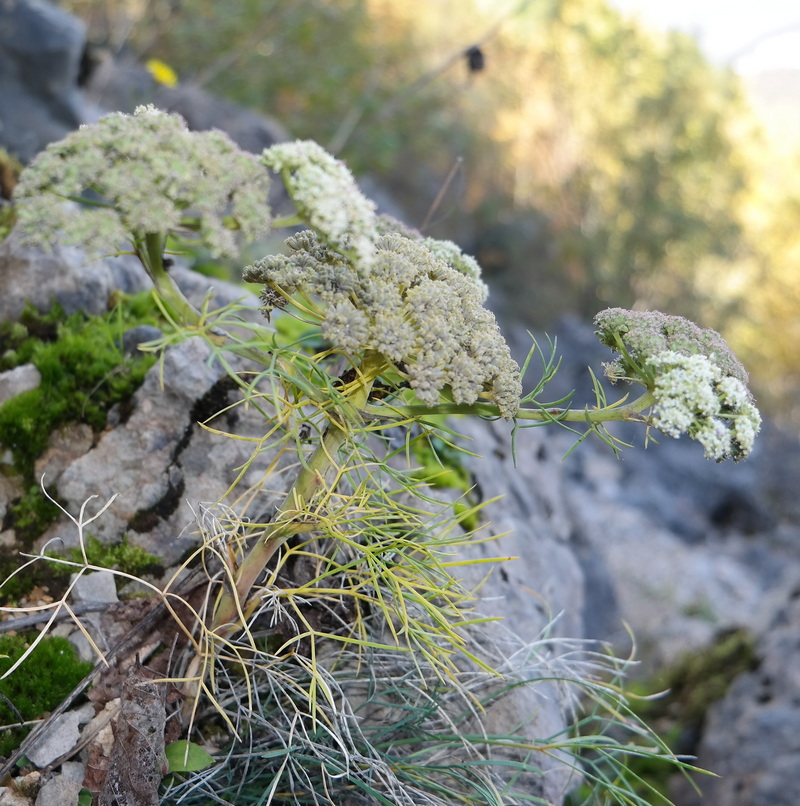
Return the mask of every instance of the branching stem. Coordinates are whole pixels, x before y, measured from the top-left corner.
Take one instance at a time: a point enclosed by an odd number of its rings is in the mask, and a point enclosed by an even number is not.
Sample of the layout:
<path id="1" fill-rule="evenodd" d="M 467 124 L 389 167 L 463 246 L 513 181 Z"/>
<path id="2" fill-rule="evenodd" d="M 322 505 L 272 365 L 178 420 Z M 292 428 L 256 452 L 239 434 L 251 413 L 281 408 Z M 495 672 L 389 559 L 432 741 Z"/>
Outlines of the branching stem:
<path id="1" fill-rule="evenodd" d="M 225 590 L 221 595 L 214 614 L 213 629 L 224 632 L 237 627 L 239 608 L 247 615 L 245 603 L 256 580 L 279 547 L 303 526 L 301 518 L 308 513 L 307 507 L 317 494 L 325 489 L 327 472 L 336 465 L 338 452 L 349 436 L 347 421 L 360 417 L 368 399 L 375 380 L 386 365 L 382 356 L 375 352 L 367 352 L 345 404 L 338 407 L 342 420 L 332 418 L 322 440 L 301 470 L 278 510 L 273 521 L 242 563 L 236 576 L 235 590 Z"/>

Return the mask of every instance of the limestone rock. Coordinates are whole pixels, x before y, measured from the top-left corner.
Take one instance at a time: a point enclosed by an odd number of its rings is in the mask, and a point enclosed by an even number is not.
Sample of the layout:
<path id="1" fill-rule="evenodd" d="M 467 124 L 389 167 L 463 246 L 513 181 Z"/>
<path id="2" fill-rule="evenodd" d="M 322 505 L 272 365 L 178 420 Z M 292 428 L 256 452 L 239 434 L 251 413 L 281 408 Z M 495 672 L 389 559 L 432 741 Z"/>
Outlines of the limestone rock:
<path id="1" fill-rule="evenodd" d="M 797 638 L 797 625 L 800 621 L 800 575 L 792 583 L 773 595 L 770 609 L 778 602 L 757 646 L 759 665 L 755 671 L 746 673 L 735 680 L 725 697 L 710 709 L 698 755 L 698 765 L 716 772 L 719 778 L 698 780 L 706 802 L 731 806 L 789 806 L 796 802 L 795 785 L 800 755 L 800 649 Z"/>
<path id="2" fill-rule="evenodd" d="M 80 717 L 76 711 L 68 711 L 54 718 L 49 728 L 28 750 L 26 755 L 36 767 L 42 768 L 46 767 L 58 758 L 73 748 L 78 741 Z"/>
<path id="3" fill-rule="evenodd" d="M 86 121 L 85 105 L 78 89 L 78 77 L 85 39 L 85 25 L 78 19 L 45 0 L 2 0 L 0 32 L 0 109 L 4 110 L 0 123 L 0 144 L 25 164 L 49 143 L 61 138 Z M 7 112 L 13 109 L 13 119 Z"/>
<path id="4" fill-rule="evenodd" d="M 75 806 L 78 801 L 78 796 L 81 789 L 81 784 L 64 775 L 57 775 L 52 778 L 42 786 L 35 802 L 36 806 Z"/>
<path id="5" fill-rule="evenodd" d="M 136 293 L 152 287 L 145 271 L 135 258 L 124 256 L 87 263 L 82 251 L 74 247 L 56 245 L 51 252 L 21 246 L 17 232 L 13 232 L 0 245 L 0 321 L 17 321 L 27 301 L 41 312 L 48 312 L 56 301 L 69 313 L 83 311 L 95 316 L 107 312 L 109 296 L 114 292 Z"/>
<path id="6" fill-rule="evenodd" d="M 5 372 L 0 373 L 0 405 L 15 397 L 23 392 L 32 390 L 38 387 L 41 381 L 41 376 L 37 368 L 32 364 L 26 364 L 14 368 Z"/>

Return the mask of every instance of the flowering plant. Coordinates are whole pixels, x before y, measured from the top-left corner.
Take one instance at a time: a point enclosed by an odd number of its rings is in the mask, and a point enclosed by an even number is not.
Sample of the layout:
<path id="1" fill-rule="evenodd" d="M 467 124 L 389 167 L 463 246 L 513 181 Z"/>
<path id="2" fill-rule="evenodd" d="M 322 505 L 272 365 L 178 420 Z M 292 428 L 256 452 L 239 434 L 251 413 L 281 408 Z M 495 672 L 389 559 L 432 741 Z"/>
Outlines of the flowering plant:
<path id="1" fill-rule="evenodd" d="M 684 318 L 660 313 L 609 309 L 598 314 L 595 319 L 601 341 L 619 353 L 621 357 L 606 366 L 606 374 L 613 382 L 622 379 L 635 381 L 645 386 L 648 393 L 645 400 L 653 406 L 650 424 L 669 436 L 676 438 L 685 433 L 702 444 L 707 457 L 720 461 L 730 457 L 739 462 L 751 452 L 762 419 L 747 388 L 748 374 L 716 331 L 701 328 Z"/>
<path id="2" fill-rule="evenodd" d="M 224 134 L 189 132 L 181 119 L 146 106 L 131 116 L 113 114 L 49 147 L 25 172 L 16 193 L 20 227 L 27 241 L 46 244 L 59 237 L 95 253 L 113 252 L 126 242 L 148 271 L 163 309 L 183 336 L 204 338 L 242 392 L 242 402 L 263 405 L 268 431 L 255 452 L 268 442 L 278 455 L 294 451 L 296 474 L 282 500 L 261 521 L 251 521 L 226 507 L 224 521 L 209 517 L 202 566 L 222 569 L 209 577 L 208 609 L 195 613 L 202 638 L 192 641 L 197 654 L 182 682 L 193 714 L 201 692 L 214 697 L 215 663 L 238 663 L 247 677 L 258 659 L 273 685 L 287 653 L 309 641 L 306 688 L 292 692 L 309 704 L 291 719 L 318 719 L 317 692 L 323 692 L 332 714 L 331 678 L 317 664 L 315 641 L 322 636 L 359 655 L 364 651 L 409 652 L 441 681 L 461 679 L 457 652 L 487 672 L 485 661 L 470 653 L 462 631 L 473 623 L 462 610 L 470 594 L 460 589 L 440 555 L 462 541 L 449 535 L 466 521 L 458 514 L 445 517 L 410 467 L 396 468 L 404 452 L 409 462 L 414 444 L 435 435 L 444 415 L 470 415 L 512 422 L 514 430 L 548 424 L 584 429 L 617 447 L 606 426 L 613 421 L 634 421 L 674 437 L 684 432 L 701 443 L 710 458 L 739 460 L 749 454 L 761 420 L 746 386 L 747 374 L 718 335 L 677 317 L 613 309 L 599 313 L 595 321 L 601 341 L 620 355 L 605 368 L 609 379 L 639 382 L 645 392 L 630 403 L 626 396 L 611 404 L 595 378 L 596 406 L 574 409 L 564 400 L 544 404 L 541 393 L 558 368 L 535 344 L 520 370 L 488 308 L 479 265 L 451 242 L 434 240 L 377 213 L 344 165 L 313 142 L 281 143 L 255 157 L 240 152 Z M 237 310 L 197 311 L 184 297 L 165 267 L 164 251 L 192 238 L 219 255 L 234 255 L 236 231 L 251 241 L 270 228 L 303 226 L 286 239 L 287 253 L 267 256 L 244 268 L 244 280 L 260 284 L 264 316 L 293 316 L 310 330 L 287 347 L 268 326 L 236 321 L 236 330 L 225 330 Z M 296 210 L 285 218 L 273 218 L 267 205 L 268 169 L 279 174 Z M 255 622 L 268 609 L 271 627 L 282 620 L 293 625 L 293 635 L 264 650 L 254 637 Z M 298 552 L 318 573 L 298 586 L 276 584 L 298 539 Z M 337 628 L 325 631 L 305 616 L 310 602 L 322 602 Z M 542 357 L 543 375 L 533 389 L 523 394 L 523 376 L 537 353 Z M 251 382 L 229 364 L 231 353 L 257 366 Z M 390 428 L 405 433 L 405 450 L 391 447 Z M 486 802 L 483 783 L 465 803 Z M 334 786 L 325 761 L 320 768 L 324 787 Z M 381 772 L 390 778 L 404 767 L 393 762 Z M 290 752 L 277 774 L 293 762 Z M 289 679 L 283 665 L 277 677 Z"/>

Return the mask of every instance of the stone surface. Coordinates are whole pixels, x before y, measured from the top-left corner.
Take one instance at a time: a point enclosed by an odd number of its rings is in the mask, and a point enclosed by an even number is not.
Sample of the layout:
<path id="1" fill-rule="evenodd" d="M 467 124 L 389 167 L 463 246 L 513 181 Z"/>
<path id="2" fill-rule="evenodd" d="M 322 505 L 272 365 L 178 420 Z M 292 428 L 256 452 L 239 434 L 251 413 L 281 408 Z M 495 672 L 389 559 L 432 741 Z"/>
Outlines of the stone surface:
<path id="1" fill-rule="evenodd" d="M 67 312 L 83 311 L 96 315 L 107 312 L 109 295 L 113 292 L 136 293 L 150 288 L 151 284 L 144 270 L 135 258 L 124 256 L 87 263 L 82 252 L 76 248 L 56 245 L 51 252 L 20 246 L 18 234 L 13 233 L 0 244 L 0 321 L 14 321 L 18 319 L 27 300 L 40 312 L 49 312 L 54 301 L 62 305 Z"/>
<path id="2" fill-rule="evenodd" d="M 90 78 L 86 88 L 87 96 L 99 109 L 131 113 L 139 105 L 153 103 L 157 108 L 180 114 L 186 121 L 190 129 L 199 131 L 215 128 L 225 130 L 242 149 L 256 154 L 277 142 L 289 139 L 287 132 L 276 120 L 246 109 L 213 95 L 192 83 L 182 83 L 175 87 L 160 86 L 145 68 L 137 64 L 104 58 Z"/>
<path id="3" fill-rule="evenodd" d="M 63 775 L 57 775 L 52 778 L 43 785 L 40 790 L 35 802 L 36 806 L 76 806 L 78 802 L 78 796 L 81 789 L 81 783 Z"/>
<path id="4" fill-rule="evenodd" d="M 67 711 L 53 719 L 47 731 L 27 750 L 26 755 L 37 768 L 44 768 L 74 747 L 79 737 L 79 727 L 80 717 L 76 711 Z"/>
<path id="5" fill-rule="evenodd" d="M 116 576 L 110 571 L 84 572 L 72 587 L 72 597 L 76 603 L 114 603 L 119 601 L 116 586 Z"/>
<path id="6" fill-rule="evenodd" d="M 789 806 L 797 801 L 796 784 L 800 751 L 800 673 L 798 631 L 800 620 L 800 573 L 792 582 L 773 592 L 760 610 L 766 621 L 757 648 L 758 668 L 737 678 L 723 699 L 712 706 L 707 718 L 698 754 L 698 764 L 717 773 L 719 777 L 714 779 L 703 778 L 697 781 L 703 792 L 703 801 L 687 790 L 683 795 L 687 806 L 699 806 L 703 803 L 723 804 L 727 806 Z"/>
<path id="7" fill-rule="evenodd" d="M 81 21 L 50 3 L 42 0 L 1 0 L 0 5 L 0 120 L 0 144 L 25 164 L 49 143 L 61 138 L 87 120 L 85 104 L 78 88 L 78 75 L 85 42 L 85 27 Z"/>
<path id="8" fill-rule="evenodd" d="M 24 392 L 36 389 L 39 385 L 41 381 L 41 375 L 36 367 L 32 364 L 25 364 L 4 372 L 0 373 L 0 405 Z"/>
<path id="9" fill-rule="evenodd" d="M 7 786 L 5 787 L 0 787 L 0 806 L 29 806 L 33 803 L 32 799 L 16 791 L 13 787 Z"/>

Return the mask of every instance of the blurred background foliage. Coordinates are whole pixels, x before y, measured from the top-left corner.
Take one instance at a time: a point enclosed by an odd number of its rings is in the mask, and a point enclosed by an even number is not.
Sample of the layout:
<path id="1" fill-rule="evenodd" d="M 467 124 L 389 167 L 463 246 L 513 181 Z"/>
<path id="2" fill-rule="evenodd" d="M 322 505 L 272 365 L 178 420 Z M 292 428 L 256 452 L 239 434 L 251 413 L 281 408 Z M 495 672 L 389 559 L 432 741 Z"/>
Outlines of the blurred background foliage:
<path id="1" fill-rule="evenodd" d="M 557 316 L 571 311 L 587 318 L 606 305 L 657 309 L 688 316 L 722 331 L 749 367 L 761 406 L 788 419 L 800 419 L 797 401 L 800 384 L 800 272 L 800 150 L 775 149 L 748 105 L 740 79 L 731 71 L 712 66 L 687 34 L 651 32 L 598 0 L 242 0 L 65 0 L 64 5 L 90 23 L 90 38 L 115 52 L 165 61 L 181 78 L 277 118 L 295 137 L 315 139 L 347 161 L 356 174 L 368 181 L 367 192 L 384 187 L 404 219 L 437 237 L 452 238 L 478 257 L 493 288 L 506 293 L 493 299 L 493 307 L 535 329 L 552 327 Z M 469 48 L 480 50 L 484 69 L 470 69 Z"/>

